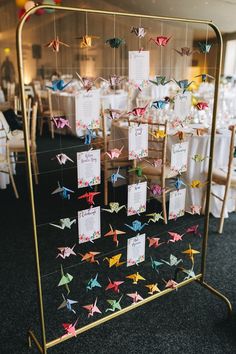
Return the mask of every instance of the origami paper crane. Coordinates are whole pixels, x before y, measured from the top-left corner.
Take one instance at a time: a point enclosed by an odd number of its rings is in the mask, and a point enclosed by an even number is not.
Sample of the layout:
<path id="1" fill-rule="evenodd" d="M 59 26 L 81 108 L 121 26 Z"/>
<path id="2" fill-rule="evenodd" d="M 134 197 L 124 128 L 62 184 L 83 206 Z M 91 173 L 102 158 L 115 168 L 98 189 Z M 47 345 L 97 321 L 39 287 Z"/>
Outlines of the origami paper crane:
<path id="1" fill-rule="evenodd" d="M 126 278 L 133 280 L 133 284 L 137 284 L 139 280 L 144 280 L 146 279 L 142 277 L 139 273 L 138 271 L 137 273 L 136 273 L 126 276 Z"/>
<path id="2" fill-rule="evenodd" d="M 175 51 L 183 57 L 184 56 L 189 56 L 196 52 L 197 51 L 195 51 L 192 49 L 188 47 L 183 47 L 181 48 L 179 49 L 181 50 L 174 49 Z"/>
<path id="3" fill-rule="evenodd" d="M 56 38 L 52 40 L 45 45 L 45 47 L 52 48 L 54 52 L 59 52 L 60 48 L 60 45 L 68 47 L 70 47 L 69 45 L 61 41 L 60 41 L 58 36 L 56 36 Z"/>
<path id="4" fill-rule="evenodd" d="M 206 82 L 207 80 L 207 78 L 209 78 L 213 80 L 216 79 L 214 77 L 208 74 L 201 74 L 194 77 L 196 78 L 201 77 L 202 82 Z"/>
<path id="5" fill-rule="evenodd" d="M 120 167 L 118 167 L 117 172 L 112 174 L 110 177 L 111 181 L 113 185 L 117 182 L 118 179 L 125 179 L 125 177 L 120 174 L 119 171 Z"/>
<path id="6" fill-rule="evenodd" d="M 96 252 L 90 251 L 84 254 L 84 255 L 80 253 L 79 253 L 82 257 L 81 261 L 86 261 L 90 263 L 95 263 L 99 264 L 99 261 L 97 260 L 95 260 L 95 256 L 99 254 L 100 254 L 100 252 Z"/>
<path id="7" fill-rule="evenodd" d="M 64 274 L 64 271 L 62 265 L 61 266 L 61 279 L 57 286 L 59 287 L 60 286 L 65 286 L 65 287 L 67 291 L 67 296 L 70 292 L 70 290 L 68 284 L 73 280 L 73 276 L 68 273 Z"/>
<path id="8" fill-rule="evenodd" d="M 62 325 L 66 332 L 67 332 L 66 335 L 61 336 L 64 337 L 68 335 L 71 335 L 76 337 L 76 330 L 75 328 L 78 322 L 78 319 L 77 319 L 74 324 L 63 323 Z"/>
<path id="9" fill-rule="evenodd" d="M 171 38 L 171 37 L 162 36 L 158 36 L 156 37 L 152 37 L 148 40 L 151 41 L 152 41 L 158 46 L 165 47 L 168 43 Z"/>
<path id="10" fill-rule="evenodd" d="M 112 281 L 108 278 L 109 279 L 109 283 L 105 289 L 106 290 L 112 290 L 116 293 L 119 293 L 120 291 L 119 286 L 125 282 L 123 281 Z"/>
<path id="11" fill-rule="evenodd" d="M 75 38 L 81 40 L 80 45 L 81 48 L 88 48 L 92 47 L 92 40 L 95 39 L 99 39 L 100 37 L 92 35 L 83 35 L 85 36 L 77 37 Z"/>
<path id="12" fill-rule="evenodd" d="M 96 287 L 101 287 L 101 286 L 97 279 L 98 277 L 98 272 L 95 277 L 90 279 L 87 284 L 86 289 L 86 291 L 91 290 Z"/>
<path id="13" fill-rule="evenodd" d="M 145 161 L 155 168 L 161 167 L 163 165 L 162 163 L 162 159 L 155 159 L 151 162 L 148 160 L 144 159 L 144 161 Z"/>
<path id="14" fill-rule="evenodd" d="M 193 265 L 194 263 L 194 257 L 196 254 L 200 254 L 200 252 L 191 248 L 191 246 L 189 243 L 189 249 L 188 249 L 184 251 L 182 251 L 182 253 L 188 255 L 188 256 L 192 262 Z"/>
<path id="15" fill-rule="evenodd" d="M 136 220 L 132 222 L 132 224 L 133 225 L 123 224 L 132 230 L 135 231 L 140 231 L 146 226 L 148 226 L 148 223 L 146 223 L 142 224 L 139 220 Z"/>
<path id="16" fill-rule="evenodd" d="M 146 35 L 145 28 L 143 27 L 131 27 L 131 31 L 130 32 L 135 34 L 138 38 L 142 38 Z"/>
<path id="17" fill-rule="evenodd" d="M 140 178 L 143 177 L 146 179 L 148 178 L 143 174 L 143 169 L 144 171 L 145 167 L 143 168 L 140 166 L 135 166 L 137 167 L 128 170 L 129 173 L 135 172 L 136 176 Z"/>
<path id="18" fill-rule="evenodd" d="M 178 241 L 182 241 L 182 236 L 183 238 L 184 234 L 181 235 L 177 233 L 173 232 L 168 232 L 169 236 L 170 234 L 171 239 L 170 240 L 169 239 L 167 243 L 171 242 L 174 243 Z"/>
<path id="19" fill-rule="evenodd" d="M 181 271 L 188 275 L 183 279 L 186 280 L 192 277 L 192 278 L 195 277 L 195 273 L 193 269 L 194 268 L 188 269 L 182 268 Z"/>
<path id="20" fill-rule="evenodd" d="M 91 141 L 97 137 L 97 136 L 96 132 L 92 130 L 87 128 L 86 131 L 85 135 L 84 136 L 84 143 L 85 145 L 89 145 L 93 142 Z"/>
<path id="21" fill-rule="evenodd" d="M 71 227 L 75 222 L 76 224 L 76 219 L 69 220 L 71 219 L 69 218 L 63 218 L 65 219 L 60 219 L 60 225 L 55 224 L 51 223 L 50 224 L 50 225 L 58 228 L 64 230 L 66 228 L 72 229 L 71 228 Z"/>
<path id="22" fill-rule="evenodd" d="M 204 156 L 200 154 L 196 154 L 192 157 L 192 161 L 193 160 L 196 162 L 201 162 L 208 158 L 209 157 Z"/>
<path id="23" fill-rule="evenodd" d="M 137 291 L 134 293 L 127 294 L 127 297 L 128 295 L 131 299 L 132 297 L 133 303 L 134 304 L 138 302 L 138 301 L 142 301 L 143 299 L 137 292 Z"/>
<path id="24" fill-rule="evenodd" d="M 125 44 L 125 40 L 121 38 L 115 37 L 117 38 L 113 38 L 107 39 L 105 43 L 109 45 L 112 48 L 119 48 L 120 46 Z"/>
<path id="25" fill-rule="evenodd" d="M 198 214 L 196 215 L 200 215 L 200 212 L 202 207 L 198 205 L 191 205 L 190 207 L 190 211 L 186 211 L 190 214 L 193 215 Z"/>
<path id="26" fill-rule="evenodd" d="M 166 105 L 167 103 L 168 105 L 168 102 L 164 100 L 156 100 L 158 101 L 153 101 L 151 107 L 151 108 L 153 107 L 157 109 L 164 109 Z"/>
<path id="27" fill-rule="evenodd" d="M 75 243 L 74 246 L 72 248 L 68 247 L 60 247 L 56 248 L 59 250 L 59 253 L 56 258 L 60 257 L 64 259 L 70 256 L 71 255 L 77 256 L 76 255 L 75 251 L 74 253 L 74 249 L 76 245 Z"/>
<path id="28" fill-rule="evenodd" d="M 92 316 L 96 313 L 101 313 L 101 312 L 97 306 L 97 299 L 96 297 L 94 304 L 91 304 L 83 306 L 84 309 L 85 307 L 86 311 L 87 309 L 89 313 L 88 314 L 88 318 Z"/>
<path id="29" fill-rule="evenodd" d="M 74 191 L 67 188 L 63 186 L 61 187 L 60 183 L 58 181 L 58 188 L 56 189 L 51 193 L 52 195 L 60 193 L 59 194 L 63 200 L 64 199 L 70 200 L 70 194 L 73 193 L 74 193 Z"/>
<path id="30" fill-rule="evenodd" d="M 118 235 L 124 234 L 127 233 L 116 229 L 114 231 L 113 229 L 111 225 L 112 224 L 109 224 L 110 228 L 110 231 L 105 234 L 104 237 L 111 236 L 113 237 L 113 241 L 116 243 L 116 247 L 117 247 L 119 243 L 118 239 Z"/>
<path id="31" fill-rule="evenodd" d="M 154 138 L 158 139 L 166 137 L 166 134 L 164 130 L 158 129 L 158 130 L 153 131 L 155 132 L 150 132 L 148 133 L 154 137 Z"/>
<path id="32" fill-rule="evenodd" d="M 122 151 L 124 147 L 123 145 L 120 149 L 115 148 L 110 150 L 109 152 L 105 152 L 106 155 L 112 160 L 118 158 L 122 152 Z"/>
<path id="33" fill-rule="evenodd" d="M 53 117 L 52 120 L 54 124 L 57 129 L 64 129 L 62 128 L 67 127 L 71 128 L 70 124 L 68 120 L 68 119 L 61 117 Z"/>
<path id="34" fill-rule="evenodd" d="M 136 117 L 142 117 L 145 113 L 149 104 L 150 103 L 146 104 L 146 106 L 142 107 L 137 107 L 135 108 L 131 111 L 126 114 L 128 115 L 132 115 Z"/>
<path id="35" fill-rule="evenodd" d="M 204 182 L 204 183 L 199 180 L 192 180 L 191 184 L 190 185 L 191 188 L 200 188 L 204 187 L 207 183 L 208 182 Z"/>
<path id="36" fill-rule="evenodd" d="M 152 186 L 151 184 L 150 190 L 152 194 L 154 197 L 159 196 L 163 195 L 162 194 L 165 190 L 165 188 L 163 188 L 158 184 L 153 184 Z M 160 158 L 161 162 L 163 161 Z"/>
<path id="37" fill-rule="evenodd" d="M 158 292 L 162 291 L 158 288 L 157 283 L 153 284 L 145 285 L 145 287 L 147 287 L 149 289 L 148 294 L 152 295 L 157 292 Z"/>
<path id="38" fill-rule="evenodd" d="M 177 257 L 172 254 L 170 254 L 170 258 L 169 262 L 162 259 L 160 260 L 163 262 L 168 265 L 172 267 L 172 266 L 176 266 L 181 262 L 183 262 L 182 259 L 177 259 Z"/>
<path id="39" fill-rule="evenodd" d="M 125 80 L 125 77 L 122 77 L 114 74 L 109 77 L 109 80 L 102 78 L 104 77 L 99 77 L 102 81 L 106 82 L 112 89 L 116 87 L 124 80 Z M 111 110 L 114 111 L 118 111 L 116 110 Z"/>
<path id="40" fill-rule="evenodd" d="M 164 220 L 163 215 L 162 217 L 162 212 L 160 213 L 156 213 L 146 214 L 146 216 L 151 216 L 151 218 L 149 218 L 148 223 L 153 222 L 153 223 L 157 222 L 161 219 Z"/>
<path id="41" fill-rule="evenodd" d="M 213 44 L 209 43 L 207 41 L 205 42 L 198 42 L 199 50 L 200 48 L 200 53 L 207 54 L 210 52 L 212 45 Z"/>
<path id="42" fill-rule="evenodd" d="M 167 282 L 165 281 L 164 281 L 166 285 L 165 284 L 165 288 L 177 289 L 175 290 L 177 290 L 178 283 L 176 282 L 172 279 L 168 280 Z"/>
<path id="43" fill-rule="evenodd" d="M 61 79 L 56 79 L 58 80 L 53 80 L 52 82 L 52 86 L 45 86 L 48 88 L 52 90 L 53 91 L 61 91 L 65 89 L 72 81 L 70 81 L 67 83 L 63 82 L 65 81 Z"/>
<path id="44" fill-rule="evenodd" d="M 180 186 L 186 186 L 186 184 L 179 178 L 181 177 L 176 177 L 176 179 L 174 183 L 175 188 L 178 190 L 182 187 Z"/>
<path id="45" fill-rule="evenodd" d="M 79 80 L 82 85 L 82 86 L 87 92 L 91 90 L 95 83 L 99 78 L 97 78 L 94 80 L 92 80 L 86 77 L 82 78 L 78 73 L 77 71 L 76 74 L 78 76 Z"/>
<path id="46" fill-rule="evenodd" d="M 69 161 L 73 163 L 75 162 L 65 154 L 63 153 L 60 154 L 57 154 L 56 157 L 57 160 L 60 165 L 65 165 L 67 161 Z"/>
<path id="47" fill-rule="evenodd" d="M 156 260 L 153 260 L 152 256 L 151 258 L 150 256 L 151 261 L 151 265 L 152 269 L 156 271 L 158 273 L 159 273 L 158 266 L 159 268 L 162 264 L 163 266 L 163 263 Z"/>
<path id="48" fill-rule="evenodd" d="M 121 310 L 121 307 L 120 303 L 123 296 L 123 294 L 118 301 L 116 300 L 107 300 L 107 301 L 111 306 L 111 307 L 106 309 L 105 312 L 112 311 L 110 312 L 115 312 L 115 310 Z"/>
<path id="49" fill-rule="evenodd" d="M 157 248 L 161 245 L 165 243 L 164 242 L 160 243 L 159 244 L 160 238 L 152 237 L 147 237 L 147 239 L 149 242 L 149 247 Z"/>
<path id="50" fill-rule="evenodd" d="M 198 231 L 199 225 L 194 225 L 192 226 L 187 228 L 185 232 L 188 233 L 193 233 L 193 234 L 201 237 L 201 233 Z"/>
<path id="51" fill-rule="evenodd" d="M 204 110 L 208 108 L 208 103 L 204 102 L 199 102 L 196 104 L 196 108 L 199 110 Z"/>
<path id="52" fill-rule="evenodd" d="M 90 206 L 95 205 L 94 198 L 95 196 L 100 194 L 100 192 L 87 192 L 85 193 L 79 197 L 77 198 L 80 199 L 86 199 L 86 201 Z"/>
<path id="53" fill-rule="evenodd" d="M 125 263 L 126 262 L 120 262 L 120 259 L 122 256 L 121 252 L 120 254 L 118 254 L 110 258 L 107 257 L 103 259 L 106 260 L 107 260 L 109 265 L 109 269 L 110 268 L 114 266 L 118 267 Z"/>
<path id="54" fill-rule="evenodd" d="M 156 76 L 155 82 L 154 80 L 149 80 L 151 83 L 157 86 L 161 85 L 164 86 L 172 81 L 173 80 L 167 80 L 166 82 L 166 76 Z"/>
<path id="55" fill-rule="evenodd" d="M 101 210 L 111 213 L 116 213 L 116 214 L 122 209 L 127 207 L 125 205 L 119 206 L 119 203 L 117 202 L 110 202 L 109 205 L 110 209 L 104 209 L 104 208 Z"/>
<path id="56" fill-rule="evenodd" d="M 76 312 L 72 307 L 73 304 L 77 304 L 78 302 L 79 301 L 75 301 L 70 299 L 66 299 L 63 293 L 62 295 L 63 301 L 58 308 L 58 310 L 63 308 L 67 308 L 67 309 L 75 314 L 76 314 Z"/>
<path id="57" fill-rule="evenodd" d="M 108 109 L 104 111 L 106 112 L 104 113 L 109 113 L 109 117 L 112 121 L 113 120 L 119 119 L 124 112 L 119 110 L 113 109 Z"/>
<path id="58" fill-rule="evenodd" d="M 181 90 L 182 88 L 184 93 L 190 86 L 194 81 L 189 82 L 187 79 L 178 81 L 177 82 L 174 78 L 174 80 Z"/>

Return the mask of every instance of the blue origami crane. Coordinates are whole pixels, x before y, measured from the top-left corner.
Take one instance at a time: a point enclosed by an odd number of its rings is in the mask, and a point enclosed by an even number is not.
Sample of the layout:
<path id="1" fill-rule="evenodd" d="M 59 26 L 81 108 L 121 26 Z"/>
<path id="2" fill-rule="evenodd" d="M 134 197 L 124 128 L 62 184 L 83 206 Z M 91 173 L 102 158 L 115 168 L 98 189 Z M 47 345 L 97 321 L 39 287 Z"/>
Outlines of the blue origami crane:
<path id="1" fill-rule="evenodd" d="M 119 178 L 121 179 L 125 179 L 125 177 L 120 174 L 119 175 L 119 171 L 120 167 L 118 167 L 117 172 L 112 174 L 110 177 L 112 184 L 115 184 Z"/>
<path id="2" fill-rule="evenodd" d="M 145 226 L 149 226 L 148 225 L 147 223 L 142 224 L 139 220 L 136 220 L 132 222 L 132 226 L 127 224 L 124 224 L 132 230 L 135 231 L 141 231 Z"/>
<path id="3" fill-rule="evenodd" d="M 95 287 L 101 287 L 100 283 L 97 281 L 98 276 L 98 272 L 95 277 L 90 279 L 87 284 L 86 289 L 86 291 L 91 290 Z"/>
<path id="4" fill-rule="evenodd" d="M 178 190 L 182 187 L 180 186 L 186 186 L 186 184 L 179 178 L 181 177 L 177 177 L 175 182 L 174 183 L 175 188 Z"/>
<path id="5" fill-rule="evenodd" d="M 62 293 L 63 301 L 58 308 L 58 310 L 66 307 L 67 309 L 75 314 L 76 314 L 76 312 L 72 307 L 73 304 L 77 304 L 78 302 L 79 301 L 75 301 L 70 299 L 66 299 L 64 295 Z"/>
<path id="6" fill-rule="evenodd" d="M 208 54 L 210 52 L 212 45 L 212 43 L 204 42 L 198 42 L 198 45 L 201 53 L 206 54 Z"/>
<path id="7" fill-rule="evenodd" d="M 61 91 L 65 89 L 72 81 L 70 81 L 67 83 L 64 82 L 64 80 L 59 79 L 61 80 L 53 80 L 52 82 L 52 86 L 45 86 L 48 88 L 54 91 Z"/>
<path id="8" fill-rule="evenodd" d="M 152 102 L 151 108 L 152 107 L 153 107 L 157 109 L 164 109 L 166 105 L 168 102 L 164 100 L 159 100 Z"/>
<path id="9" fill-rule="evenodd" d="M 196 78 L 201 77 L 202 82 L 206 82 L 207 80 L 207 78 L 214 80 L 215 78 L 212 76 L 208 74 L 201 74 L 194 77 Z"/>
<path id="10" fill-rule="evenodd" d="M 153 270 L 154 270 L 158 273 L 159 273 L 158 266 L 159 268 L 162 264 L 163 266 L 163 263 L 158 261 L 152 259 L 154 258 L 150 257 L 151 261 L 151 265 Z"/>
<path id="11" fill-rule="evenodd" d="M 93 130 L 87 128 L 85 136 L 85 139 L 84 144 L 86 145 L 90 145 L 92 141 L 93 138 L 94 140 L 97 136 L 95 131 L 91 131 Z"/>
<path id="12" fill-rule="evenodd" d="M 58 181 L 58 188 L 54 190 L 51 194 L 53 195 L 54 194 L 58 194 L 60 195 L 62 199 L 66 199 L 69 200 L 70 198 L 70 194 L 73 193 L 74 193 L 74 191 L 67 188 L 63 186 L 61 187 L 60 183 Z"/>
<path id="13" fill-rule="evenodd" d="M 183 92 L 185 92 L 190 86 L 194 81 L 189 82 L 187 79 L 178 81 L 174 79 L 174 80 L 179 87 L 179 88 L 183 89 Z"/>
<path id="14" fill-rule="evenodd" d="M 111 48 L 118 48 L 122 45 L 126 43 L 125 42 L 123 39 L 117 37 L 115 38 L 111 38 L 107 40 L 106 41 L 105 43 L 110 45 Z"/>
<path id="15" fill-rule="evenodd" d="M 157 86 L 161 85 L 163 86 L 167 84 L 173 80 L 167 80 L 166 82 L 166 77 L 164 76 L 156 76 L 155 82 L 154 80 L 149 80 L 150 83 L 151 81 L 151 83 L 156 85 Z"/>

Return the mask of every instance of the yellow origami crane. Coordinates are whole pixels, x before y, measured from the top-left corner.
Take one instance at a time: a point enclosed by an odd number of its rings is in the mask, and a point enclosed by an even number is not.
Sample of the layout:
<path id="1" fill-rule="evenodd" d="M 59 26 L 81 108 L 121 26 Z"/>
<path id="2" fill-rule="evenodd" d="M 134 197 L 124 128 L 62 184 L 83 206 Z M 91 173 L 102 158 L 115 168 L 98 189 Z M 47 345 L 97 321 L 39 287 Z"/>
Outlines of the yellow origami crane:
<path id="1" fill-rule="evenodd" d="M 120 262 L 120 259 L 122 255 L 121 253 L 119 254 L 118 254 L 110 258 L 107 257 L 103 259 L 106 260 L 107 260 L 109 265 L 109 269 L 110 268 L 113 266 L 119 267 L 120 266 L 126 262 Z"/>
<path id="2" fill-rule="evenodd" d="M 147 287 L 149 289 L 148 294 L 149 294 L 153 295 L 155 292 L 159 292 L 161 291 L 158 287 L 156 282 L 155 284 L 144 285 L 146 286 L 144 287 Z"/>
<path id="3" fill-rule="evenodd" d="M 166 134 L 164 130 L 157 130 L 154 132 L 149 132 L 150 136 L 151 135 L 156 139 L 162 138 L 166 137 Z"/>
<path id="4" fill-rule="evenodd" d="M 192 180 L 191 184 L 190 185 L 191 188 L 200 188 L 204 187 L 207 183 L 208 182 L 204 182 L 204 183 L 199 180 Z"/>
<path id="5" fill-rule="evenodd" d="M 183 254 L 187 254 L 188 256 L 192 262 L 193 265 L 194 261 L 194 255 L 199 254 L 200 252 L 191 248 L 191 246 L 189 243 L 189 249 L 188 249 L 184 251 L 182 251 Z"/>
<path id="6" fill-rule="evenodd" d="M 98 39 L 101 37 L 90 35 L 85 35 L 81 37 L 78 37 L 76 38 L 81 40 L 80 47 L 83 48 L 87 48 L 92 47 L 92 40 L 94 39 Z"/>
<path id="7" fill-rule="evenodd" d="M 137 284 L 139 280 L 146 280 L 146 279 L 142 277 L 139 273 L 139 272 L 132 274 L 128 276 L 125 277 L 133 280 L 133 284 Z"/>

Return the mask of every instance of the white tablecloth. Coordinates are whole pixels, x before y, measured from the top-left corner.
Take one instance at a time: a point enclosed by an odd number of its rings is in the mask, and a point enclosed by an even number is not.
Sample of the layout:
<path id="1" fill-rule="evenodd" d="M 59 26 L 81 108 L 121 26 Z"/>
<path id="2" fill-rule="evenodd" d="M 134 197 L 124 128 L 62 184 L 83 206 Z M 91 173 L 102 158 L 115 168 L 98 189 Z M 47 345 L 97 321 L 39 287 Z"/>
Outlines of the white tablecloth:
<path id="1" fill-rule="evenodd" d="M 4 130 L 3 129 L 2 123 L 0 121 L 0 154 L 4 154 L 5 156 L 6 150 L 6 149 L 4 145 L 6 144 L 6 135 Z M 10 183 L 9 176 L 7 173 L 0 172 L 0 189 L 6 189 L 8 184 Z"/>

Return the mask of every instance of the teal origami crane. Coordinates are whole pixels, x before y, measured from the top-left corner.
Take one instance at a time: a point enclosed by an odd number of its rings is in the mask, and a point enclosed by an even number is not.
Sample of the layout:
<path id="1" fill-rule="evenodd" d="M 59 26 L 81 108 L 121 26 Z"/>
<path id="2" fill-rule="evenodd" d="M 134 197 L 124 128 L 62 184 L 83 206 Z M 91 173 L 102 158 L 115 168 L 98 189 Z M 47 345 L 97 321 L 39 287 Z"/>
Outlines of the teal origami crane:
<path id="1" fill-rule="evenodd" d="M 101 287 L 101 285 L 98 281 L 97 279 L 98 277 L 98 272 L 95 277 L 90 279 L 87 284 L 86 289 L 86 291 L 91 290 L 96 287 Z"/>
<path id="2" fill-rule="evenodd" d="M 73 81 L 70 81 L 67 83 L 64 82 L 64 80 L 59 79 L 61 80 L 53 80 L 52 82 L 52 86 L 45 86 L 48 88 L 52 90 L 53 91 L 62 91 Z"/>
<path id="3" fill-rule="evenodd" d="M 142 224 L 139 220 L 136 220 L 132 222 L 132 226 L 127 224 L 124 225 L 126 226 L 132 230 L 135 231 L 140 231 L 146 226 L 148 226 L 148 223 L 146 223 Z"/>
<path id="4" fill-rule="evenodd" d="M 166 82 L 166 76 L 157 76 L 156 75 L 155 80 L 150 80 L 148 81 L 157 86 L 161 85 L 164 86 L 172 81 L 173 80 L 167 80 Z"/>
<path id="5" fill-rule="evenodd" d="M 154 258 L 150 257 L 151 261 L 151 265 L 152 269 L 156 271 L 158 274 L 159 272 L 158 268 L 162 265 L 163 265 L 163 263 L 153 259 Z"/>
<path id="6" fill-rule="evenodd" d="M 209 53 L 213 44 L 212 43 L 208 43 L 207 41 L 205 42 L 198 42 L 198 46 L 199 46 L 200 53 L 207 54 Z"/>

